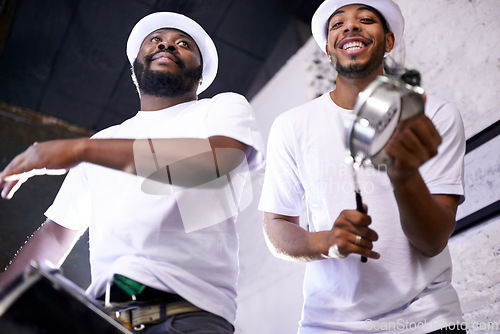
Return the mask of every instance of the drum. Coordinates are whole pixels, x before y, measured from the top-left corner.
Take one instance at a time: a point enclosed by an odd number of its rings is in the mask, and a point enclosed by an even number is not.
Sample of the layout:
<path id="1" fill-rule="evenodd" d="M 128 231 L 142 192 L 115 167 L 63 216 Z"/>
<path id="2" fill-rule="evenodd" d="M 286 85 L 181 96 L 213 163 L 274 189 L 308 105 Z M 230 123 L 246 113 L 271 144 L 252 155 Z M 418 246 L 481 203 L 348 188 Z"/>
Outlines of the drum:
<path id="1" fill-rule="evenodd" d="M 63 276 L 61 271 L 46 264 L 34 263 L 27 268 L 25 272 L 10 284 L 4 291 L 0 292 L 0 333 L 33 334 L 45 333 L 56 334 L 69 334 L 110 333 L 114 334 L 123 333 L 133 334 L 107 313 L 105 308 L 97 302 L 86 296 L 82 289 Z"/>

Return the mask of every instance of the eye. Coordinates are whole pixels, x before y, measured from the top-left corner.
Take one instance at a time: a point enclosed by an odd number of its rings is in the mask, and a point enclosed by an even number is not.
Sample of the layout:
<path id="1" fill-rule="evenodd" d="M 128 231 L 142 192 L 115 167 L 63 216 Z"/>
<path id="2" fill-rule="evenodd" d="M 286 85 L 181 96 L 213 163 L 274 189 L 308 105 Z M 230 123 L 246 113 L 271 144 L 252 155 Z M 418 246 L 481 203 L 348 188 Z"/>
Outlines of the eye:
<path id="1" fill-rule="evenodd" d="M 180 40 L 177 44 L 182 47 L 185 48 L 189 49 L 190 47 L 189 43 L 188 42 L 184 40 Z"/>
<path id="2" fill-rule="evenodd" d="M 150 40 L 152 42 L 159 42 L 162 40 L 157 36 L 152 36 Z"/>
<path id="3" fill-rule="evenodd" d="M 371 24 L 376 22 L 373 18 L 369 18 L 369 17 L 367 18 L 362 18 L 360 21 L 360 22 L 368 24 Z"/>
<path id="4" fill-rule="evenodd" d="M 334 30 L 338 28 L 342 25 L 342 22 L 340 21 L 336 22 L 335 22 L 331 25 L 330 30 Z"/>

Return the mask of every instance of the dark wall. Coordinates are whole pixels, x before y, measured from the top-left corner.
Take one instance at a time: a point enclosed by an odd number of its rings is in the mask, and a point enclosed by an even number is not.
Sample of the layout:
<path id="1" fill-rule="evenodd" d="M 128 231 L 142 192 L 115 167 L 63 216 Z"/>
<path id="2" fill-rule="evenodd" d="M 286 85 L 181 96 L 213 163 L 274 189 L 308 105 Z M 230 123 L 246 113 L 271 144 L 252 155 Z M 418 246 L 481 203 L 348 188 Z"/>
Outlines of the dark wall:
<path id="1" fill-rule="evenodd" d="M 12 259 L 14 255 L 27 239 L 45 220 L 44 212 L 52 202 L 65 176 L 39 176 L 28 180 L 18 191 L 11 200 L 0 200 L 0 267 L 2 271 Z M 72 138 L 90 135 L 85 130 L 33 112 L 0 104 L 0 170 L 4 168 L 12 158 L 24 150 L 35 141 L 42 141 L 59 138 Z M 63 266 L 64 275 L 84 289 L 90 282 L 90 277 L 88 255 L 88 235 L 86 232 L 79 241 Z"/>

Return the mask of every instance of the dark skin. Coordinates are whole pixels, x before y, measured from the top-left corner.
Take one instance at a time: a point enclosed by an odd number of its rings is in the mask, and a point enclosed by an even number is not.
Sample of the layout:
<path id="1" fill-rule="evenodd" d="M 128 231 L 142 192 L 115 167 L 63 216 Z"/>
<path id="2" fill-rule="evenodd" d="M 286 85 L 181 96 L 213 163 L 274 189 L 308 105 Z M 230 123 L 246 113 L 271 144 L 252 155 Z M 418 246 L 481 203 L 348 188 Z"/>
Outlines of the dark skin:
<path id="1" fill-rule="evenodd" d="M 123 139 L 94 139 L 82 138 L 67 140 L 57 140 L 34 144 L 25 151 L 14 158 L 0 174 L 0 188 L 3 188 L 2 195 L 5 199 L 18 181 L 5 181 L 5 177 L 43 168 L 50 169 L 68 169 L 84 161 L 136 174 L 136 161 L 141 162 L 140 158 L 134 159 L 134 146 L 142 141 Z M 161 160 L 176 162 L 181 161 L 186 166 L 197 166 L 198 174 L 201 178 L 199 182 L 208 181 L 209 175 L 213 175 L 214 167 L 213 151 L 231 153 L 224 155 L 219 153 L 216 162 L 219 174 L 224 174 L 236 167 L 250 150 L 248 146 L 234 139 L 222 136 L 212 136 L 208 140 L 195 138 L 169 139 L 161 140 L 162 152 L 155 152 L 162 155 Z M 144 61 L 144 58 L 166 48 L 174 50 L 175 57 L 165 52 L 160 52 L 161 56 L 151 62 L 151 70 L 160 71 L 181 72 L 182 68 L 176 61 L 178 56 L 188 68 L 201 66 L 201 56 L 196 43 L 186 34 L 176 29 L 159 29 L 146 37 L 138 54 L 138 59 Z M 141 93 L 141 110 L 152 112 L 197 99 L 196 91 L 198 86 L 194 84 L 190 91 L 180 96 L 153 96 Z M 189 150 L 193 152 L 188 160 L 184 158 Z M 149 153 L 149 144 L 145 144 L 148 150 L 145 154 Z"/>
<path id="2" fill-rule="evenodd" d="M 395 132 L 384 149 L 394 160 L 394 168 L 388 171 L 400 213 L 402 229 L 411 244 L 424 256 L 432 257 L 440 253 L 446 246 L 455 225 L 455 216 L 460 196 L 430 193 L 418 170 L 421 165 L 437 154 L 437 148 L 441 141 L 441 137 L 430 120 L 423 114 L 399 123 Z M 344 109 L 352 109 L 358 93 L 383 72 L 382 56 L 384 52 L 390 52 L 394 45 L 394 34 L 384 31 L 383 23 L 377 13 L 362 5 L 349 5 L 341 8 L 331 16 L 328 28 L 328 40 L 325 51 L 332 57 L 333 61 L 344 67 L 357 66 L 361 68 L 375 58 L 379 64 L 371 72 L 365 71 L 362 76 L 355 73 L 351 76 L 338 74 L 337 78 L 336 89 L 330 93 L 331 100 Z M 299 227 L 299 217 L 285 216 L 270 212 L 265 212 L 263 225 L 268 241 L 277 254 L 294 259 L 307 260 L 317 260 L 328 254 L 329 247 L 337 243 L 341 255 L 358 254 L 376 260 L 381 256 L 372 249 L 378 238 L 377 233 L 369 227 L 371 220 L 369 215 L 353 210 L 344 210 L 336 219 L 330 231 L 309 232 Z M 356 235 L 362 236 L 360 244 L 356 245 Z M 369 212 L 365 204 L 364 209 Z"/>
<path id="3" fill-rule="evenodd" d="M 82 139 L 57 140 L 34 144 L 13 159 L 0 174 L 0 186 L 2 198 L 9 198 L 22 173 L 33 171 L 68 169 L 84 161 L 135 174 L 138 169 L 136 163 L 146 160 L 141 158 L 142 154 L 150 156 L 148 140 L 108 139 Z M 232 138 L 221 136 L 212 136 L 208 140 L 192 138 L 155 139 L 156 154 L 161 161 L 166 161 L 171 170 L 185 171 L 186 175 L 162 181 L 183 186 L 184 181 L 189 180 L 189 187 L 194 182 L 204 183 L 230 171 L 240 164 L 252 148 Z M 36 232 L 24 246 L 0 280 L 0 288 L 23 272 L 31 260 L 43 261 L 47 259 L 56 265 L 62 263 L 80 235 L 77 231 L 65 228 L 48 218 L 40 229 Z M 137 59 L 145 64 L 145 57 L 167 48 L 171 50 L 175 56 L 162 52 L 162 56 L 150 61 L 151 70 L 162 71 L 179 72 L 183 70 L 179 63 L 179 58 L 184 64 L 185 68 L 195 68 L 201 66 L 201 54 L 196 44 L 187 34 L 175 29 L 159 29 L 147 36 L 141 46 Z M 197 100 L 196 92 L 198 87 L 198 82 L 187 92 L 178 96 L 150 96 L 141 91 L 141 110 L 153 112 L 186 102 Z M 134 151 L 134 147 L 147 147 L 147 152 Z"/>
<path id="4" fill-rule="evenodd" d="M 201 65 L 201 55 L 195 42 L 186 34 L 181 31 L 173 29 L 159 29 L 147 36 L 143 42 L 137 56 L 139 60 L 144 59 L 146 56 L 157 53 L 161 48 L 174 50 L 174 57 L 166 52 L 157 54 L 162 56 L 152 61 L 150 66 L 152 70 L 177 72 L 181 71 L 181 67 L 177 62 L 177 57 L 183 61 L 186 67 L 196 67 Z M 196 91 L 198 86 L 193 86 L 191 90 L 183 95 L 171 97 L 146 95 L 141 92 L 141 110 L 159 110 L 173 106 L 182 103 L 192 101 L 197 99 Z"/>

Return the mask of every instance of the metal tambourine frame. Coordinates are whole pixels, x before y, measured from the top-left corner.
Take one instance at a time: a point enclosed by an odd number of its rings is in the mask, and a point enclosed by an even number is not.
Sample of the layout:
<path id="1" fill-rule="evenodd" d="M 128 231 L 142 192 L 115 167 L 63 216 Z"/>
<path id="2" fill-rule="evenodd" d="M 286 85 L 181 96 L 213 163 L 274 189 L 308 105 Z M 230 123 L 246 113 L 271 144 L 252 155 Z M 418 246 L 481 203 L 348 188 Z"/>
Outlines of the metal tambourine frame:
<path id="1" fill-rule="evenodd" d="M 357 170 L 363 165 L 372 165 L 378 169 L 387 171 L 393 164 L 393 159 L 387 155 L 384 149 L 387 143 L 394 132 L 397 124 L 401 121 L 422 113 L 424 109 L 423 89 L 409 85 L 397 78 L 381 75 L 358 94 L 353 110 L 352 119 L 345 123 L 347 152 L 350 156 L 348 163 L 352 165 L 355 190 L 356 210 L 364 212 L 360 188 L 357 178 Z M 367 257 L 361 256 L 361 262 L 367 262 Z"/>
<path id="2" fill-rule="evenodd" d="M 354 119 L 347 127 L 346 131 L 348 148 L 355 163 L 364 164 L 373 164 L 376 168 L 385 170 L 393 164 L 392 158 L 386 154 L 384 148 L 392 135 L 398 122 L 422 113 L 424 109 L 424 90 L 420 87 L 411 86 L 397 78 L 381 75 L 359 93 L 353 109 Z"/>

